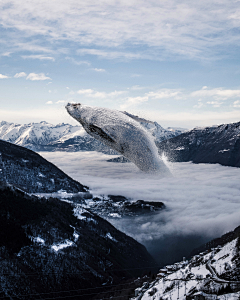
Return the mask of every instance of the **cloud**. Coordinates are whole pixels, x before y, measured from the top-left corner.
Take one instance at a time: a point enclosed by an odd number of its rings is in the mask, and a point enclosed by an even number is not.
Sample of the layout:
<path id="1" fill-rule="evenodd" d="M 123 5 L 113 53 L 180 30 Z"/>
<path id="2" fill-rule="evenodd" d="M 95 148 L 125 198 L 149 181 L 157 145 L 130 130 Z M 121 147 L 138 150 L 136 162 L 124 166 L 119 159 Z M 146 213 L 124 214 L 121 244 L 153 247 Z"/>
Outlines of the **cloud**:
<path id="1" fill-rule="evenodd" d="M 0 79 L 5 79 L 10 78 L 6 75 L 0 74 Z"/>
<path id="2" fill-rule="evenodd" d="M 35 59 L 44 60 L 48 60 L 55 61 L 55 58 L 50 56 L 38 55 L 23 55 L 22 58 L 27 59 Z"/>
<path id="3" fill-rule="evenodd" d="M 216 124 L 230 123 L 235 122 L 239 122 L 240 118 L 239 117 L 239 109 L 232 110 L 228 110 L 224 109 L 223 111 L 202 110 L 182 111 L 180 110 L 176 112 L 163 110 L 155 110 L 145 109 L 142 112 L 142 116 L 143 118 L 159 122 L 163 126 L 172 126 L 192 128 L 198 126 L 210 126 Z M 134 111 L 130 111 L 130 112 L 134 114 Z"/>
<path id="4" fill-rule="evenodd" d="M 26 79 L 29 80 L 33 81 L 40 80 L 40 81 L 45 80 L 51 80 L 51 78 L 46 76 L 44 73 L 40 73 L 38 74 L 34 73 L 30 73 L 27 77 Z"/>
<path id="5" fill-rule="evenodd" d="M 115 58 L 124 57 L 130 59 L 148 57 L 155 59 L 163 59 L 170 56 L 174 58 L 181 55 L 189 59 L 216 58 L 216 55 L 228 54 L 230 47 L 238 48 L 240 44 L 239 34 L 237 29 L 240 23 L 238 1 L 216 0 L 211 1 L 203 0 L 197 3 L 185 0 L 180 3 L 176 0 L 162 1 L 131 0 L 127 2 L 122 0 L 113 3 L 111 0 L 101 1 L 94 0 L 90 2 L 73 0 L 66 1 L 60 0 L 45 1 L 37 0 L 33 2 L 21 3 L 17 0 L 12 0 L 11 5 L 5 0 L 0 3 L 1 14 L 0 19 L 3 28 L 7 31 L 8 43 L 13 50 L 31 49 L 30 46 L 41 47 L 47 51 L 54 50 L 62 44 L 69 48 L 78 46 L 85 47 L 93 46 L 107 49 L 92 53 L 84 50 L 81 54 L 92 54 L 107 58 Z M 106 51 L 120 46 L 123 52 Z M 145 49 L 143 53 L 137 54 L 136 49 Z M 125 48 L 133 48 L 132 53 Z"/>
<path id="6" fill-rule="evenodd" d="M 94 68 L 93 70 L 97 72 L 107 72 L 105 71 L 107 70 L 103 69 Z"/>
<path id="7" fill-rule="evenodd" d="M 171 178 L 165 178 L 161 176 L 153 176 L 139 171 L 135 165 L 131 163 L 125 164 L 105 162 L 110 157 L 101 153 L 91 152 L 77 152 L 71 153 L 67 152 L 56 152 L 52 153 L 42 152 L 41 155 L 52 162 L 69 175 L 83 184 L 89 186 L 94 195 L 106 195 L 110 194 L 127 196 L 133 200 L 141 199 L 151 201 L 161 201 L 166 204 L 167 209 L 151 216 L 141 216 L 132 218 L 115 220 L 110 220 L 116 227 L 149 247 L 153 241 L 158 241 L 165 237 L 184 236 L 196 235 L 209 240 L 235 228 L 239 223 L 239 196 L 240 192 L 239 179 L 239 168 L 227 167 L 216 164 L 194 164 L 190 162 L 180 163 L 167 163 L 173 175 Z M 167 247 L 166 244 L 158 243 L 158 248 Z"/>
<path id="8" fill-rule="evenodd" d="M 212 89 L 207 89 L 207 87 L 204 87 L 200 90 L 198 90 L 191 93 L 190 96 L 195 97 L 212 97 L 216 99 L 218 99 L 225 100 L 229 98 L 240 97 L 240 90 L 230 89 L 225 89 L 221 87 Z"/>
<path id="9" fill-rule="evenodd" d="M 11 107 L 10 109 L 1 109 L 0 107 L 0 119 L 3 120 L 7 120 L 8 122 L 19 123 L 23 124 L 35 122 L 46 121 L 50 123 L 56 124 L 61 123 L 65 120 L 64 122 L 66 123 L 75 124 L 76 126 L 76 122 L 72 121 L 72 119 L 66 112 L 65 108 L 59 105 L 52 105 L 48 104 L 50 105 L 43 105 L 41 109 L 41 107 L 33 109 L 24 108 L 20 109 L 20 108 L 15 110 Z"/>
<path id="10" fill-rule="evenodd" d="M 80 55 L 93 55 L 101 57 L 107 59 L 135 59 L 150 58 L 149 56 L 139 53 L 129 52 L 125 52 L 109 50 L 90 49 L 82 48 L 84 49 L 80 49 L 76 52 Z"/>
<path id="11" fill-rule="evenodd" d="M 132 74 L 131 77 L 134 78 L 141 77 L 143 75 L 139 74 Z"/>
<path id="12" fill-rule="evenodd" d="M 237 108 L 240 108 L 240 100 L 236 100 L 238 101 L 234 101 L 233 106 Z"/>
<path id="13" fill-rule="evenodd" d="M 162 89 L 156 92 L 150 92 L 146 94 L 149 97 L 155 99 L 163 99 L 170 98 L 181 99 L 181 91 L 177 90 L 167 89 Z"/>
<path id="14" fill-rule="evenodd" d="M 199 103 L 193 106 L 195 108 L 200 108 L 204 106 L 204 104 L 203 104 L 201 99 L 199 99 L 198 102 Z"/>
<path id="15" fill-rule="evenodd" d="M 11 53 L 12 52 L 5 52 L 0 55 L 1 56 L 3 56 L 10 57 Z"/>
<path id="16" fill-rule="evenodd" d="M 53 101 L 48 101 L 45 103 L 49 105 L 53 104 Z"/>
<path id="17" fill-rule="evenodd" d="M 19 72 L 21 73 L 16 73 L 14 76 L 14 78 L 18 78 L 25 77 L 28 75 L 24 72 Z"/>
<path id="18" fill-rule="evenodd" d="M 120 105 L 120 108 L 123 109 L 127 109 L 129 107 L 138 105 L 144 102 L 147 102 L 149 100 L 148 96 L 139 96 L 137 97 L 128 97 L 126 101 L 125 100 L 124 104 Z"/>
<path id="19" fill-rule="evenodd" d="M 213 106 L 214 107 L 220 107 L 223 103 L 224 102 L 214 101 L 208 101 L 207 104 L 209 104 Z"/>
<path id="20" fill-rule="evenodd" d="M 90 98 L 99 98 L 99 99 L 111 97 L 116 97 L 125 93 L 127 92 L 125 91 L 117 91 L 111 92 L 109 93 L 96 91 L 92 89 L 81 89 L 76 92 L 80 95 L 83 95 Z"/>
<path id="21" fill-rule="evenodd" d="M 73 59 L 75 58 L 69 57 L 65 57 L 65 59 L 71 61 L 73 64 L 78 65 L 86 65 L 90 66 L 92 64 L 90 62 L 86 61 L 80 61 Z"/>
<path id="22" fill-rule="evenodd" d="M 80 89 L 82 90 L 78 90 L 77 93 L 81 95 L 88 95 L 93 94 L 94 91 L 91 89 Z"/>
<path id="23" fill-rule="evenodd" d="M 133 90 L 142 90 L 146 88 L 138 85 L 135 85 L 130 88 L 128 89 Z"/>
<path id="24" fill-rule="evenodd" d="M 62 104 L 67 102 L 67 100 L 59 100 L 55 103 L 58 104 Z"/>
<path id="25" fill-rule="evenodd" d="M 143 96 L 129 97 L 127 98 L 121 106 L 121 109 L 125 109 L 132 106 L 136 106 L 144 102 L 146 102 L 150 100 L 155 100 L 172 98 L 178 100 L 182 98 L 182 93 L 180 90 L 170 89 L 162 89 L 155 92 L 152 91 L 144 94 Z M 130 89 L 133 90 L 138 90 L 145 89 L 138 86 L 134 86 Z"/>

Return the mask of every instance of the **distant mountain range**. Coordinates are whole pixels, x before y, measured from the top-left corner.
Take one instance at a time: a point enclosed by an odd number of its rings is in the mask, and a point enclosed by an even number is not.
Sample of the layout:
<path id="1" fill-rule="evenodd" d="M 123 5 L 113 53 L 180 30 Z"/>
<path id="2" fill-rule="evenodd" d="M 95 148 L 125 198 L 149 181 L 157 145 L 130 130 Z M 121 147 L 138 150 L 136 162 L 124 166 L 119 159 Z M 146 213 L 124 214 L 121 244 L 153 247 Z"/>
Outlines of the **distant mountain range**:
<path id="1" fill-rule="evenodd" d="M 195 163 L 217 163 L 228 166 L 240 167 L 240 122 L 236 122 L 238 123 L 224 124 L 216 126 L 201 128 L 197 128 L 170 139 L 156 143 L 160 154 L 164 153 L 170 161 L 181 162 L 192 161 Z"/>
<path id="2" fill-rule="evenodd" d="M 62 123 L 63 124 L 53 125 L 44 121 L 39 123 L 21 124 L 10 123 L 3 121 L 0 124 L 0 139 L 4 140 L 17 145 L 22 146 L 35 151 L 82 151 L 80 150 L 89 151 L 97 151 L 109 154 L 117 154 L 114 150 L 110 149 L 105 145 L 86 133 L 84 129 L 80 126 L 74 126 Z M 140 118 L 140 122 L 154 137 L 156 142 L 160 142 L 178 135 L 187 130 L 186 129 L 176 128 L 171 128 L 165 129 L 156 122 L 151 122 Z"/>

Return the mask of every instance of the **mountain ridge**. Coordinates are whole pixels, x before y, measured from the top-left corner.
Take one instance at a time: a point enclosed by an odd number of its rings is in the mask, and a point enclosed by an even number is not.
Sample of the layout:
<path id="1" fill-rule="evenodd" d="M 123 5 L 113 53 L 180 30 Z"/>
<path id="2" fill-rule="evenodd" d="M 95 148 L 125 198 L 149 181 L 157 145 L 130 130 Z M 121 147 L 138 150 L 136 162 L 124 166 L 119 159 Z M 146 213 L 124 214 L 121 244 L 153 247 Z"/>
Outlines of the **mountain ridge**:
<path id="1" fill-rule="evenodd" d="M 35 151 L 97 151 L 109 154 L 118 154 L 118 153 L 92 137 L 86 133 L 82 126 L 75 126 L 68 124 L 61 123 L 56 125 L 54 125 L 44 121 L 37 123 L 21 124 L 9 123 L 3 120 L 0 124 L 0 139 L 10 142 L 17 145 L 22 146 Z M 165 129 L 156 122 L 148 121 L 143 121 L 139 123 L 148 130 L 153 136 L 156 141 L 161 141 L 167 138 L 173 137 L 183 132 L 179 129 Z"/>
<path id="2" fill-rule="evenodd" d="M 181 162 L 191 161 L 195 163 L 218 163 L 227 166 L 240 167 L 240 122 L 235 123 L 225 124 L 216 126 L 200 128 L 196 128 L 192 130 L 162 142 L 157 142 L 157 146 L 159 150 L 160 155 L 165 154 L 170 161 Z"/>
<path id="3" fill-rule="evenodd" d="M 89 188 L 74 180 L 54 165 L 46 160 L 41 156 L 33 151 L 23 147 L 4 141 L 0 141 L 0 180 L 16 185 L 21 189 L 30 193 L 52 192 L 56 192 L 60 190 L 65 190 L 69 192 L 86 192 Z"/>

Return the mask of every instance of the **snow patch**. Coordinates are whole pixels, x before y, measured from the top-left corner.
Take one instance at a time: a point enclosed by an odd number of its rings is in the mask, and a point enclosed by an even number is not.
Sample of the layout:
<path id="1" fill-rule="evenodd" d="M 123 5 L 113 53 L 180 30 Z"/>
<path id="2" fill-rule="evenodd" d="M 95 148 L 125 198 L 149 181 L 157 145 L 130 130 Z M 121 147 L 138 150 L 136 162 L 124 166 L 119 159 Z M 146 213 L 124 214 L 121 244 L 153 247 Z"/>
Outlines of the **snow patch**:
<path id="1" fill-rule="evenodd" d="M 224 150 L 219 150 L 219 153 L 222 153 L 230 151 L 230 149 L 222 149 Z"/>
<path id="2" fill-rule="evenodd" d="M 53 250 L 56 252 L 58 252 L 58 251 L 71 246 L 75 243 L 69 240 L 66 240 L 62 243 L 60 243 L 52 245 L 51 248 Z"/>
<path id="3" fill-rule="evenodd" d="M 40 237 L 34 237 L 32 240 L 33 242 L 42 244 L 43 246 L 45 244 L 45 240 Z"/>
<path id="4" fill-rule="evenodd" d="M 110 233 L 107 233 L 105 237 L 115 242 L 119 242 L 113 237 L 112 236 Z"/>

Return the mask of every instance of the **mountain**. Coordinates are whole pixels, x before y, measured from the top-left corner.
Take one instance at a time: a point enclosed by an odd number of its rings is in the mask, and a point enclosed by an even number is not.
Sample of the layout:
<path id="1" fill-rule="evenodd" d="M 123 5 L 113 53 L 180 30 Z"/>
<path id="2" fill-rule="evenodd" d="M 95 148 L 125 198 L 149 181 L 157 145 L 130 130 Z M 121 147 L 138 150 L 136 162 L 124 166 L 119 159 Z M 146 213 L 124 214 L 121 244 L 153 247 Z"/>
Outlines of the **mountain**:
<path id="1" fill-rule="evenodd" d="M 82 126 L 74 126 L 62 123 L 63 124 L 53 125 L 45 122 L 25 124 L 23 125 L 2 121 L 0 124 L 0 139 L 10 142 L 17 145 L 22 146 L 35 151 L 97 151 L 109 154 L 117 154 L 116 152 L 86 133 Z M 182 133 L 181 129 L 171 129 L 167 130 L 161 127 L 157 122 L 153 122 L 142 119 L 139 122 L 147 129 L 148 129 L 155 138 L 155 140 L 159 142 L 165 139 L 176 136 Z"/>
<path id="2" fill-rule="evenodd" d="M 240 226 L 233 231 L 226 234 L 219 238 L 212 241 L 205 245 L 205 251 L 196 254 L 188 260 L 184 260 L 175 264 L 166 266 L 160 270 L 155 280 L 146 282 L 140 287 L 135 290 L 136 299 L 148 300 L 153 299 L 177 299 L 186 300 L 203 299 L 207 300 L 213 299 L 217 300 L 232 299 L 239 299 L 240 293 Z"/>
<path id="3" fill-rule="evenodd" d="M 88 191 L 86 187 L 74 180 L 55 166 L 36 153 L 23 147 L 15 145 L 5 141 L 0 141 L 0 180 L 13 184 L 30 193 L 48 193 L 55 192 L 62 190 L 75 193 Z"/>
<path id="4" fill-rule="evenodd" d="M 160 154 L 165 153 L 169 160 L 180 162 L 192 161 L 195 163 L 217 163 L 228 166 L 240 167 L 240 122 L 236 123 L 226 124 L 203 128 L 197 128 L 165 141 L 159 142 L 157 144 Z"/>
<path id="5" fill-rule="evenodd" d="M 117 284 L 121 283 L 123 288 L 125 280 L 138 277 L 149 271 L 155 269 L 156 264 L 144 246 L 125 234 L 119 231 L 105 220 L 78 204 L 71 203 L 54 198 L 39 198 L 25 193 L 12 185 L 0 181 L 0 228 L 0 298 L 21 299 L 89 299 Z"/>

